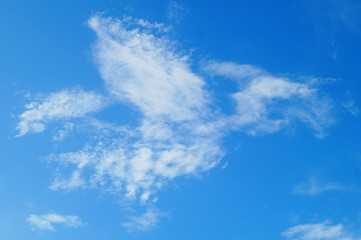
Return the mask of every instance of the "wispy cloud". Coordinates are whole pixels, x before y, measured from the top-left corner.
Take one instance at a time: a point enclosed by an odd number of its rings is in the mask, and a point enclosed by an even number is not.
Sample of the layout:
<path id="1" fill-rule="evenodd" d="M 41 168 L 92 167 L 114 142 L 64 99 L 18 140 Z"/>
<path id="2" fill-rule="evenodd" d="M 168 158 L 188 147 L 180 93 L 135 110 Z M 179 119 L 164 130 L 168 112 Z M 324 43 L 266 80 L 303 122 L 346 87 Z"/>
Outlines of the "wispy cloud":
<path id="1" fill-rule="evenodd" d="M 230 118 L 233 124 L 253 135 L 278 131 L 292 122 L 296 120 L 301 121 L 313 129 L 318 137 L 322 138 L 325 134 L 324 129 L 333 124 L 335 120 L 331 117 L 332 109 L 332 105 L 329 99 L 319 95 L 317 89 L 310 84 L 293 80 L 289 78 L 275 76 L 260 68 L 250 65 L 242 65 L 231 62 L 210 61 L 209 63 L 203 65 L 203 69 L 213 76 L 220 76 L 236 80 L 238 81 L 240 90 L 231 95 L 236 104 L 236 114 Z"/>
<path id="2" fill-rule="evenodd" d="M 336 182 L 324 182 L 313 176 L 307 179 L 307 181 L 299 183 L 293 190 L 296 194 L 313 196 L 321 194 L 328 191 L 346 191 L 355 193 L 359 193 L 361 191 L 360 190 L 356 185 L 352 184 L 343 184 Z"/>
<path id="3" fill-rule="evenodd" d="M 162 37 L 158 38 L 149 32 L 154 29 L 154 25 L 146 24 L 139 25 L 135 20 L 122 22 L 116 19 L 94 16 L 89 21 L 89 26 L 97 33 L 98 39 L 94 49 L 94 56 L 99 65 L 99 69 L 107 87 L 108 93 L 118 102 L 132 105 L 143 114 L 139 126 L 132 129 L 130 136 L 119 135 L 115 137 L 106 138 L 77 152 L 65 153 L 51 157 L 52 160 L 66 165 L 71 164 L 75 165 L 75 170 L 70 173 L 68 178 L 60 176 L 56 178 L 52 185 L 52 189 L 73 189 L 78 187 L 93 186 L 108 187 L 110 191 L 123 192 L 126 199 L 138 199 L 142 202 L 148 201 L 152 195 L 169 180 L 182 175 L 194 175 L 214 167 L 220 160 L 223 154 L 219 144 L 220 133 L 218 124 L 211 119 L 214 115 L 208 106 L 209 100 L 209 94 L 204 90 L 205 81 L 192 72 L 186 58 L 175 53 L 171 43 L 167 39 Z"/>
<path id="4" fill-rule="evenodd" d="M 166 216 L 166 214 L 162 212 L 155 208 L 149 208 L 143 215 L 139 216 L 133 216 L 129 217 L 128 221 L 122 223 L 122 226 L 126 228 L 131 232 L 136 231 L 149 231 L 153 229 L 157 226 L 158 223 L 160 218 Z"/>
<path id="5" fill-rule="evenodd" d="M 19 132 L 17 136 L 22 136 L 28 133 L 36 133 L 44 131 L 46 123 L 53 121 L 84 117 L 88 114 L 98 111 L 105 106 L 106 102 L 103 96 L 95 92 L 87 92 L 77 88 L 65 90 L 49 94 L 48 95 L 30 103 L 26 107 L 27 110 L 19 116 L 20 121 L 17 127 L 18 132 Z"/>
<path id="6" fill-rule="evenodd" d="M 281 234 L 286 238 L 292 240 L 356 240 L 360 239 L 353 236 L 350 232 L 346 230 L 344 225 L 340 224 L 332 225 L 327 222 L 321 222 L 323 223 L 305 224 L 297 225 L 288 229 Z"/>
<path id="7" fill-rule="evenodd" d="M 170 1 L 168 5 L 167 13 L 167 17 L 171 20 L 176 21 L 174 22 L 180 23 L 180 22 L 182 19 L 189 11 L 188 9 L 183 6 L 180 2 L 174 1 Z"/>
<path id="8" fill-rule="evenodd" d="M 32 225 L 32 229 L 35 230 L 44 230 L 55 231 L 55 225 L 61 225 L 72 228 L 77 228 L 83 226 L 84 224 L 81 219 L 77 216 L 71 215 L 62 215 L 51 213 L 52 214 L 40 215 L 35 215 L 33 214 L 29 216 L 26 220 Z"/>
<path id="9" fill-rule="evenodd" d="M 57 142 L 62 141 L 65 139 L 74 128 L 74 123 L 68 122 L 69 123 L 65 123 L 62 129 L 58 130 L 55 135 L 53 135 L 52 139 Z"/>
<path id="10" fill-rule="evenodd" d="M 178 121 L 193 120 L 199 117 L 200 114 L 206 114 L 208 109 L 207 104 L 207 93 L 204 89 L 205 81 L 191 71 L 186 57 L 178 55 L 174 50 L 173 44 L 162 34 L 158 37 L 154 35 L 150 32 L 154 27 L 146 25 L 147 26 L 120 21 L 116 19 L 94 16 L 88 21 L 89 25 L 96 33 L 98 38 L 94 50 L 94 56 L 98 64 L 100 72 L 106 84 L 108 91 L 113 95 L 121 102 L 125 102 L 131 104 L 139 109 L 146 117 L 168 119 L 171 121 Z"/>
<path id="11" fill-rule="evenodd" d="M 241 130 L 251 134 L 266 133 L 278 131 L 293 119 L 298 119 L 314 129 L 320 137 L 323 133 L 323 129 L 332 123 L 331 104 L 317 95 L 317 89 L 304 83 L 296 82 L 291 79 L 274 76 L 261 69 L 251 65 L 241 65 L 234 63 L 211 62 L 203 68 L 212 75 L 236 79 L 239 83 L 239 89 L 229 94 L 236 104 L 235 114 L 225 115 L 216 104 L 211 93 L 207 88 L 206 79 L 193 71 L 189 56 L 178 53 L 175 42 L 167 36 L 169 28 L 162 24 L 149 22 L 141 19 L 126 18 L 122 20 L 96 15 L 89 19 L 88 25 L 96 33 L 97 39 L 93 47 L 93 55 L 105 84 L 105 96 L 80 90 L 66 90 L 51 94 L 27 106 L 27 110 L 20 116 L 20 122 L 18 126 L 19 137 L 28 133 L 43 131 L 47 123 L 58 120 L 64 122 L 64 129 L 59 131 L 54 140 L 61 140 L 74 128 L 79 129 L 72 118 L 81 118 L 85 121 L 91 136 L 89 142 L 80 150 L 51 155 L 46 159 L 63 167 L 62 172 L 58 172 L 50 188 L 69 190 L 88 187 L 97 187 L 120 195 L 126 201 L 133 201 L 152 206 L 158 190 L 166 186 L 168 182 L 178 177 L 187 175 L 196 176 L 216 166 L 221 160 L 224 154 L 221 145 L 221 138 L 231 130 Z M 110 103 L 103 99 L 112 99 L 111 104 L 126 104 L 138 112 L 139 116 L 132 126 L 119 126 L 114 123 L 106 123 L 96 120 L 97 114 Z M 135 221 L 144 222 L 145 229 L 157 223 L 156 212 L 151 210 L 141 217 L 131 218 Z M 90 120 L 89 114 L 94 115 Z"/>
<path id="12" fill-rule="evenodd" d="M 294 192 L 298 194 L 308 195 L 312 195 L 311 196 L 320 194 L 326 191 L 339 190 L 346 190 L 348 189 L 338 183 L 332 182 L 322 183 L 318 181 L 315 177 L 310 177 L 307 182 L 298 184 L 294 189 Z"/>
<path id="13" fill-rule="evenodd" d="M 354 116 L 357 116 L 359 114 L 360 110 L 356 103 L 352 100 L 349 100 L 345 102 L 342 105 L 348 112 Z"/>
<path id="14" fill-rule="evenodd" d="M 252 65 L 246 64 L 239 64 L 232 62 L 226 62 L 214 61 L 215 60 L 204 63 L 203 64 L 202 69 L 212 76 L 223 76 L 227 78 L 239 80 L 240 79 L 247 79 L 256 77 L 260 75 L 264 75 L 265 71 L 262 69 Z"/>

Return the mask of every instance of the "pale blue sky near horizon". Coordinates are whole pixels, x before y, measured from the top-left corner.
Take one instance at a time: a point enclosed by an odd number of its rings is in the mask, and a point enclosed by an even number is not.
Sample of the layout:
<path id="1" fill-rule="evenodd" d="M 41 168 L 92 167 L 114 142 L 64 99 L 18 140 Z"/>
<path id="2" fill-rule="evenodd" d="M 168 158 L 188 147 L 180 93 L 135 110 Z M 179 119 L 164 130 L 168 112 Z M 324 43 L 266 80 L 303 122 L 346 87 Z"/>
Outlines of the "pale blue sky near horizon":
<path id="1" fill-rule="evenodd" d="M 0 5 L 0 97 L 1 121 L 0 138 L 1 150 L 0 173 L 0 239 L 150 239 L 199 239 L 266 240 L 270 239 L 311 240 L 357 240 L 361 238 L 361 126 L 360 122 L 361 86 L 361 2 L 355 0 L 235 1 L 151 1 L 137 0 L 87 1 L 1 0 Z"/>

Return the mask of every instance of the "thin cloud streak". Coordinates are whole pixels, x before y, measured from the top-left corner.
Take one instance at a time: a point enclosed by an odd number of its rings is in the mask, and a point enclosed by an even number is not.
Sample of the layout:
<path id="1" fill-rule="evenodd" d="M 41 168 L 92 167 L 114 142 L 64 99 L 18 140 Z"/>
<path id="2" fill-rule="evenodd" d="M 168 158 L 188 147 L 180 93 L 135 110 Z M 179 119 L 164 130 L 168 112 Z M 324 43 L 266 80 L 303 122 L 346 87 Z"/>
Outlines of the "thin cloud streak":
<path id="1" fill-rule="evenodd" d="M 72 228 L 77 228 L 83 226 L 84 224 L 81 219 L 77 216 L 71 215 L 61 215 L 53 213 L 49 213 L 51 214 L 41 215 L 37 215 L 33 214 L 29 216 L 26 220 L 32 225 L 32 229 L 35 230 L 41 230 L 56 231 L 55 225 L 61 225 Z"/>
<path id="2" fill-rule="evenodd" d="M 38 133 L 45 130 L 45 125 L 49 122 L 83 117 L 98 111 L 106 106 L 107 102 L 103 96 L 95 92 L 90 91 L 88 92 L 75 88 L 52 93 L 26 105 L 26 111 L 19 116 L 20 120 L 17 127 L 18 133 L 17 137 L 26 135 L 28 133 Z"/>
<path id="3" fill-rule="evenodd" d="M 165 217 L 167 215 L 164 213 L 159 211 L 158 209 L 154 208 L 149 208 L 143 215 L 137 216 L 130 216 L 127 221 L 123 222 L 121 225 L 126 228 L 129 232 L 141 231 L 144 232 L 149 231 L 155 228 L 157 225 L 161 217 Z"/>
<path id="4" fill-rule="evenodd" d="M 293 240 L 357 240 L 361 238 L 354 237 L 351 233 L 346 230 L 344 225 L 340 224 L 332 225 L 327 222 L 323 222 L 321 223 L 307 224 L 303 224 L 297 225 L 288 229 L 282 233 L 282 236 L 288 239 Z"/>
<path id="5" fill-rule="evenodd" d="M 176 1 L 170 1 L 168 5 L 167 13 L 167 17 L 171 20 L 175 21 L 176 23 L 180 23 L 183 17 L 188 13 L 189 13 L 189 10 L 182 5 L 182 4 Z"/>
<path id="6" fill-rule="evenodd" d="M 294 192 L 298 194 L 314 196 L 322 193 L 327 191 L 338 190 L 350 190 L 341 185 L 342 184 L 332 182 L 324 183 L 319 182 L 315 177 L 310 177 L 306 183 L 301 183 L 297 185 L 294 189 Z"/>

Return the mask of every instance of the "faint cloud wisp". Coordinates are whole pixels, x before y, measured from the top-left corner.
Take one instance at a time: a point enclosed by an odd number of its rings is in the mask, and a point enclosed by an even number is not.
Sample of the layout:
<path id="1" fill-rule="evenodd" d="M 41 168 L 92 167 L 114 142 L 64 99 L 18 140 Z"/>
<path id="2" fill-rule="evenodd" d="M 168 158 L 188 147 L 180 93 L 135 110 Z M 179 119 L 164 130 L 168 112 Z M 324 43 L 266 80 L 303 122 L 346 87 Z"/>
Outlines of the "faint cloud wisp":
<path id="1" fill-rule="evenodd" d="M 349 232 L 345 228 L 343 224 L 332 225 L 327 222 L 323 222 L 321 223 L 307 224 L 303 224 L 297 225 L 288 229 L 282 233 L 282 236 L 288 239 L 293 240 L 356 240 L 361 239 L 355 237 Z"/>
<path id="2" fill-rule="evenodd" d="M 61 225 L 72 228 L 77 228 L 83 226 L 84 224 L 81 219 L 77 216 L 69 215 L 62 215 L 51 213 L 52 214 L 40 215 L 31 214 L 26 220 L 31 224 L 33 228 L 31 229 L 36 230 L 44 230 L 55 231 L 55 225 Z"/>

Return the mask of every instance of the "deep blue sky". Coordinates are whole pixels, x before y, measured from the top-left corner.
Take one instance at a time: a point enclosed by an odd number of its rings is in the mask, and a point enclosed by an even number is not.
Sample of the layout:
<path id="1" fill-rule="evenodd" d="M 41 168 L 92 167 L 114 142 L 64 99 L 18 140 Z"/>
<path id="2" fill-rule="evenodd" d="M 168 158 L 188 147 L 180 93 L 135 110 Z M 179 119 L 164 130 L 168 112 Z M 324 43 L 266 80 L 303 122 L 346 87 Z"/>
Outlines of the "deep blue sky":
<path id="1" fill-rule="evenodd" d="M 361 194 L 361 128 L 359 115 L 361 75 L 360 63 L 361 49 L 361 3 L 355 0 L 237 1 L 147 1 L 143 0 L 83 1 L 18 1 L 2 0 L 0 4 L 0 100 L 1 118 L 0 143 L 1 147 L 0 176 L 0 239 L 157 239 L 195 239 L 266 240 L 270 239 L 333 240 L 361 238 L 361 208 L 359 202 Z M 84 176 L 89 182 L 77 182 L 76 188 L 63 183 L 62 187 L 53 187 L 55 181 L 71 175 L 76 164 L 63 162 L 78 160 L 67 155 L 58 161 L 62 153 L 90 153 L 88 166 Z M 105 158 L 102 153 L 114 156 L 115 162 L 128 164 L 123 176 L 114 166 L 108 166 L 104 181 L 93 182 L 96 177 L 93 173 Z M 180 171 L 173 175 L 162 168 L 155 169 L 163 150 L 182 152 L 169 156 L 169 166 L 178 166 Z M 149 166 L 146 176 L 151 186 L 144 187 L 137 179 L 137 166 Z M 138 154 L 143 147 L 152 150 L 151 166 L 146 165 L 145 155 Z M 133 198 L 127 197 L 127 187 L 133 184 L 141 189 Z M 157 30 L 152 23 L 163 23 L 169 30 Z M 124 185 L 120 190 L 111 189 L 118 180 Z M 151 198 L 142 201 L 142 193 L 149 190 Z M 139 19 L 147 21 L 147 26 L 135 23 Z M 129 43 L 129 39 L 139 43 L 135 47 Z M 132 29 L 137 29 L 141 35 L 133 35 Z M 209 161 L 215 165 L 201 168 Z M 133 17 L 129 22 L 121 21 L 126 17 Z M 121 149 L 125 157 L 114 153 Z M 119 26 L 118 30 L 109 30 L 111 26 Z M 203 133 L 196 129 L 207 126 Z M 91 18 L 99 25 L 90 25 Z M 281 121 L 275 128 L 273 120 Z M 146 137 L 147 130 L 154 130 Z M 55 215 L 63 220 L 54 220 Z"/>

